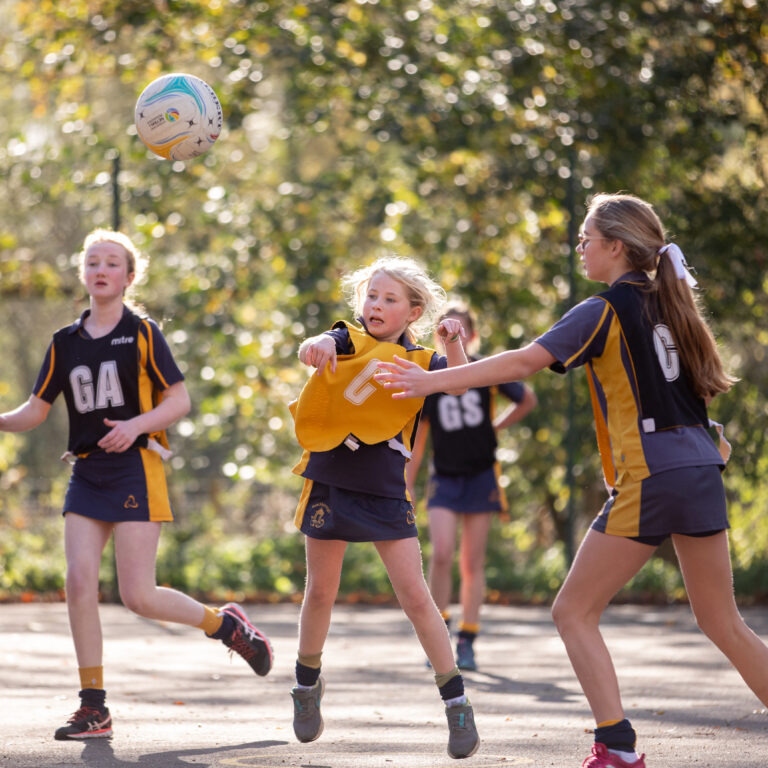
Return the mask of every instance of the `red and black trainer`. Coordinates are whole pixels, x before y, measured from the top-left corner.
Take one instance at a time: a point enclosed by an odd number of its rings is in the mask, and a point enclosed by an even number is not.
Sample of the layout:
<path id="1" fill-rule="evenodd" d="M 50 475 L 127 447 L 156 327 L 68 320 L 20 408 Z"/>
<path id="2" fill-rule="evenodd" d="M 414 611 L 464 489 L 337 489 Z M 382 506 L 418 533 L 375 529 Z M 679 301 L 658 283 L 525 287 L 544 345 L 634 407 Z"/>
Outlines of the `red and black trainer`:
<path id="1" fill-rule="evenodd" d="M 644 754 L 639 757 L 636 761 L 631 762 L 627 762 L 617 755 L 609 751 L 607 747 L 601 743 L 595 743 L 592 748 L 592 753 L 582 762 L 582 768 L 645 768 Z"/>
<path id="2" fill-rule="evenodd" d="M 81 706 L 68 720 L 68 725 L 58 728 L 55 733 L 55 740 L 74 740 L 112 737 L 112 721 L 108 708 L 101 709 L 85 706 Z"/>
<path id="3" fill-rule="evenodd" d="M 267 675 L 271 670 L 273 663 L 273 651 L 269 639 L 251 623 L 239 605 L 235 603 L 228 603 L 219 610 L 231 617 L 235 623 L 235 628 L 229 637 L 223 640 L 224 644 L 232 651 L 242 656 L 255 672 L 261 676 Z"/>

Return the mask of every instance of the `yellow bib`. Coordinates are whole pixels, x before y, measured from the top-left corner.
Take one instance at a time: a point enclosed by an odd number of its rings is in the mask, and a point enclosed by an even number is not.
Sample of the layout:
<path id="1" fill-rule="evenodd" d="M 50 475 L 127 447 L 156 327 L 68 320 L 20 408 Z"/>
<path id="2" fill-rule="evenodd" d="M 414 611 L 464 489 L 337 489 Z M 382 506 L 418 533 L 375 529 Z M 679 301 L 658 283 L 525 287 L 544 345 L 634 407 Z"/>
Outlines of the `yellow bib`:
<path id="1" fill-rule="evenodd" d="M 392 399 L 392 390 L 387 390 L 373 379 L 380 361 L 392 361 L 395 355 L 415 362 L 427 370 L 434 351 L 430 349 L 407 350 L 399 344 L 378 341 L 363 330 L 345 323 L 356 352 L 346 355 L 338 355 L 336 371 L 332 374 L 327 364 L 321 376 L 313 372 L 297 399 L 288 405 L 294 419 L 295 431 L 299 444 L 308 451 L 328 451 L 341 444 L 350 434 L 366 444 L 374 444 L 394 438 L 417 415 L 423 404 L 423 398 Z"/>

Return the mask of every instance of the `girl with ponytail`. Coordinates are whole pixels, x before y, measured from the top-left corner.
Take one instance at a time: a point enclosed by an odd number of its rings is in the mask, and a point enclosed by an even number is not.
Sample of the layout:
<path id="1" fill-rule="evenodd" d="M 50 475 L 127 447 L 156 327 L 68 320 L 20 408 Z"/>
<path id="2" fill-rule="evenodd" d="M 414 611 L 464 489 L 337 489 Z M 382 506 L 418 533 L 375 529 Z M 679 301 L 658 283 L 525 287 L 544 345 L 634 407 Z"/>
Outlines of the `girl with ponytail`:
<path id="1" fill-rule="evenodd" d="M 595 743 L 582 768 L 645 768 L 644 756 L 635 751 L 636 734 L 623 709 L 616 674 L 598 625 L 603 612 L 616 593 L 637 573 L 666 538 L 672 539 L 698 626 L 727 657 L 764 706 L 768 706 L 768 648 L 744 622 L 735 603 L 727 534 L 728 522 L 721 474 L 730 450 L 720 427 L 709 420 L 706 407 L 715 395 L 727 392 L 736 379 L 724 369 L 713 335 L 701 313 L 695 291 L 697 285 L 678 246 L 667 243 L 663 226 L 650 204 L 629 194 L 600 194 L 590 201 L 577 248 L 588 278 L 608 284 L 609 288 L 577 305 L 535 341 L 522 348 L 446 370 L 427 372 L 403 360 L 381 364 L 388 371 L 375 378 L 396 391 L 393 398 L 418 397 L 440 391 L 519 381 L 546 367 L 560 373 L 584 365 L 593 404 L 598 444 L 609 496 L 585 537 L 553 606 L 553 617 L 596 722 Z M 707 429 L 714 425 L 720 434 L 719 450 Z"/>

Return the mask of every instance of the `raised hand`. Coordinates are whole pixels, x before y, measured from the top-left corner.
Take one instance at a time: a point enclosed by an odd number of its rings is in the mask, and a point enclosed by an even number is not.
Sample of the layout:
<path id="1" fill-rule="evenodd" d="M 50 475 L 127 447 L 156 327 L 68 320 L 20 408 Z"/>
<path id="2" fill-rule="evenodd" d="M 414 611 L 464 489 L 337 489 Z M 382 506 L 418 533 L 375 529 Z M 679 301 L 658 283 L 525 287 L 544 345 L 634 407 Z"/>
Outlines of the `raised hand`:
<path id="1" fill-rule="evenodd" d="M 337 360 L 336 345 L 334 339 L 327 335 L 319 335 L 304 342 L 301 346 L 299 352 L 299 358 L 304 364 L 316 367 L 318 375 L 322 374 L 325 367 L 328 364 L 332 373 L 336 371 Z"/>
<path id="2" fill-rule="evenodd" d="M 436 329 L 436 333 L 441 339 L 444 344 L 455 342 L 462 340 L 466 340 L 466 332 L 459 318 L 453 317 L 447 317 L 442 319 Z"/>

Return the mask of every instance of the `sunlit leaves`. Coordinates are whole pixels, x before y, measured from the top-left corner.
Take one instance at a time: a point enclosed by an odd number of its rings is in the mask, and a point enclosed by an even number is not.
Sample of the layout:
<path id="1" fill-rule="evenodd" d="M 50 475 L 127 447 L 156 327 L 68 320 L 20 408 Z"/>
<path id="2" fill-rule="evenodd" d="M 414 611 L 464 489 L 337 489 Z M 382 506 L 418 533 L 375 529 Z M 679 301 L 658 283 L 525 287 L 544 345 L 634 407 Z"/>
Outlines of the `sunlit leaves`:
<path id="1" fill-rule="evenodd" d="M 742 469 L 757 478 L 766 416 L 761 396 L 768 372 L 758 334 L 765 317 L 766 287 L 768 46 L 759 2 L 594 2 L 586 0 L 469 0 L 402 2 L 116 2 L 15 0 L 11 24 L 0 32 L 0 88 L 5 103 L 17 105 L 1 116 L 0 296 L 46 298 L 52 294 L 83 298 L 70 260 L 89 228 L 119 223 L 152 257 L 151 273 L 140 294 L 148 311 L 162 322 L 183 365 L 195 405 L 178 440 L 177 477 L 200 486 L 221 480 L 225 465 L 232 481 L 293 485 L 286 469 L 298 454 L 286 409 L 307 375 L 294 359 L 297 342 L 349 313 L 337 288 L 340 274 L 386 248 L 421 258 L 451 292 L 468 299 L 480 315 L 484 353 L 527 342 L 545 329 L 569 303 L 595 290 L 576 274 L 571 298 L 568 220 L 581 217 L 587 195 L 626 188 L 652 200 L 701 277 L 715 328 L 742 372 L 738 399 L 724 402 L 748 454 Z M 153 157 L 134 135 L 133 108 L 137 95 L 152 78 L 171 70 L 192 72 L 214 85 L 224 107 L 225 129 L 212 151 L 194 161 L 173 164 Z M 542 375 L 533 382 L 543 406 L 528 417 L 531 439 L 517 441 L 519 470 L 511 467 L 520 515 L 545 507 L 562 524 L 567 391 L 564 378 Z M 602 491 L 594 457 L 588 400 L 580 381 L 577 404 L 579 492 L 590 512 Z M 42 350 L 15 373 L 14 392 L 27 392 Z M 112 185 L 116 152 L 120 163 L 117 190 Z"/>

